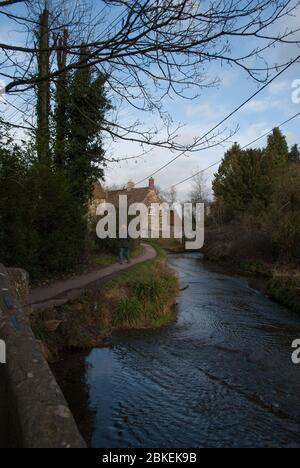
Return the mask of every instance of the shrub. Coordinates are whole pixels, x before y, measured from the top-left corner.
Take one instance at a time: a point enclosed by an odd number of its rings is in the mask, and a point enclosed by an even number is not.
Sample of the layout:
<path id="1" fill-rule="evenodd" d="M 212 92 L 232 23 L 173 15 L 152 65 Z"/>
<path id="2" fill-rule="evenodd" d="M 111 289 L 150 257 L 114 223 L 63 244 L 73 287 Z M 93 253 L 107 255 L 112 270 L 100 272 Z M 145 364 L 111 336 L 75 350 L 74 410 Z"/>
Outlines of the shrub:
<path id="1" fill-rule="evenodd" d="M 50 275 L 54 273 L 64 272 L 73 268 L 80 260 L 84 252 L 86 233 L 86 224 L 84 207 L 79 206 L 72 194 L 70 183 L 62 171 L 41 164 L 37 162 L 30 163 L 25 160 L 19 149 L 7 150 L 0 147 L 0 261 L 9 266 L 21 267 L 27 270 L 33 278 Z"/>
<path id="2" fill-rule="evenodd" d="M 277 175 L 273 183 L 273 192 L 271 200 L 270 209 L 261 216 L 262 222 L 262 229 L 268 236 L 274 247 L 277 259 L 289 262 L 295 260 L 300 263 L 300 164 L 290 164 L 286 170 Z"/>
<path id="3" fill-rule="evenodd" d="M 297 312 L 300 312 L 300 273 L 298 272 L 274 270 L 273 276 L 269 282 L 268 287 L 268 291 L 272 298 L 291 308 Z"/>
<path id="4" fill-rule="evenodd" d="M 77 202 L 74 198 L 68 180 L 62 171 L 49 169 L 47 166 L 42 166 L 38 164 L 30 170 L 28 178 L 28 183 L 31 188 L 33 219 L 33 227 L 36 229 L 39 240 L 39 254 L 35 272 L 38 274 L 51 274 L 70 270 L 76 266 L 80 261 L 84 253 L 86 230 L 86 221 L 84 215 L 84 209 Z"/>

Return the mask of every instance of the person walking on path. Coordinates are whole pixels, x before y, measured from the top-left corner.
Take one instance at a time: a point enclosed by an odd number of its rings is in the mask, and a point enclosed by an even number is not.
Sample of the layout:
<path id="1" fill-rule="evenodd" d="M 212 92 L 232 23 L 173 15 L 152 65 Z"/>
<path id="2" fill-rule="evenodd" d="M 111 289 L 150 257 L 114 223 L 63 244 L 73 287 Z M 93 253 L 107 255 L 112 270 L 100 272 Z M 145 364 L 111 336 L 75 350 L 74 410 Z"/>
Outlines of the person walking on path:
<path id="1" fill-rule="evenodd" d="M 119 258 L 120 264 L 123 264 L 125 258 L 128 264 L 129 262 L 130 264 L 129 251 L 129 243 L 128 234 L 126 238 L 119 238 L 119 250 L 120 248 L 119 254 Z"/>

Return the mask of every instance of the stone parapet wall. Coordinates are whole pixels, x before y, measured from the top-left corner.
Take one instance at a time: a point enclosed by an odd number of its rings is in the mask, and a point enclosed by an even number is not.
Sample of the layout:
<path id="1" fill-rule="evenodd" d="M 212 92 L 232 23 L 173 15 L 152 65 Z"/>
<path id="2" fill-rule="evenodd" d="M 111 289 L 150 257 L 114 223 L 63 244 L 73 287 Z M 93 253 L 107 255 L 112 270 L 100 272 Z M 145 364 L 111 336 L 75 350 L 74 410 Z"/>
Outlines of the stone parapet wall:
<path id="1" fill-rule="evenodd" d="M 43 355 L 39 344 L 34 337 L 29 322 L 28 316 L 22 306 L 26 301 L 29 288 L 28 274 L 22 270 L 8 270 L 0 264 L 0 338 L 6 342 L 6 364 L 0 364 L 0 447 L 51 448 L 66 448 L 71 447 L 84 448 L 86 445 L 79 432 L 63 395 Z"/>

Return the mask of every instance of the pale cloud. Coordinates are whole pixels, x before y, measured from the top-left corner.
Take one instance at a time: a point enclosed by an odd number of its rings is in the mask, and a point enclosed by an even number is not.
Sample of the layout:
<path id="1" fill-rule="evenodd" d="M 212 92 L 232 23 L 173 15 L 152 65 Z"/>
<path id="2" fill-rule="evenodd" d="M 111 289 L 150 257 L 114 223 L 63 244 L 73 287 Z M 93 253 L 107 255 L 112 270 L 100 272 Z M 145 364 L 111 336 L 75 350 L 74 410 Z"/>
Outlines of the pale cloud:
<path id="1" fill-rule="evenodd" d="M 277 59 L 278 63 L 285 63 L 289 60 L 298 56 L 300 52 L 299 51 L 299 46 L 293 42 L 300 40 L 300 31 L 297 31 L 294 35 L 294 37 L 290 36 L 288 39 L 292 42 L 283 44 L 278 48 L 277 53 Z M 299 29 L 300 21 L 300 5 L 293 13 L 292 15 L 282 18 L 280 22 L 280 27 L 281 31 L 295 31 Z M 295 69 L 300 68 L 296 65 L 286 73 L 290 76 L 295 73 Z"/>
<path id="2" fill-rule="evenodd" d="M 290 93 L 291 83 L 289 80 L 283 80 L 285 81 L 274 82 L 269 85 L 268 92 L 272 95 L 285 95 L 288 93 Z"/>
<path id="3" fill-rule="evenodd" d="M 172 185 L 190 176 L 197 171 L 208 166 L 221 158 L 226 150 L 231 145 L 229 144 L 193 153 L 188 156 L 184 155 L 179 158 L 172 164 L 167 167 L 154 176 L 156 183 L 164 189 L 170 189 Z M 149 176 L 159 168 L 170 161 L 177 155 L 169 151 L 157 148 L 151 154 L 137 160 L 128 162 L 123 162 L 113 165 L 106 171 L 107 179 L 107 184 L 125 185 L 128 180 L 131 179 L 136 182 Z M 195 135 L 199 136 L 205 133 L 210 128 L 207 126 L 188 125 L 180 134 L 180 141 L 190 143 Z M 190 191 L 191 185 L 191 181 L 178 186 L 178 195 L 181 200 L 186 200 Z M 129 152 L 138 150 L 133 144 L 123 143 L 116 145 L 124 151 Z M 211 181 L 213 174 L 217 168 L 217 166 L 207 173 L 208 177 L 208 184 Z M 148 181 L 146 180 L 138 186 L 147 185 Z M 116 147 L 116 154 L 118 152 Z"/>
<path id="4" fill-rule="evenodd" d="M 276 100 L 269 98 L 264 98 L 266 99 L 254 100 L 250 101 L 242 110 L 243 113 L 249 113 L 247 112 L 257 113 L 261 113 L 276 109 L 282 109 L 282 104 L 283 104 L 281 100 Z"/>
<path id="5" fill-rule="evenodd" d="M 167 190 L 177 183 L 189 177 L 196 172 L 200 170 L 205 169 L 212 164 L 221 160 L 227 150 L 229 149 L 233 142 L 232 141 L 221 146 L 194 153 L 189 156 L 182 156 L 173 163 L 154 176 L 156 184 L 162 188 Z M 151 154 L 139 159 L 135 162 L 131 161 L 112 165 L 106 172 L 108 184 L 112 184 L 125 185 L 129 179 L 138 181 L 146 177 L 171 160 L 175 155 L 169 151 L 156 148 Z M 248 144 L 252 141 L 268 132 L 279 122 L 274 116 L 275 121 L 265 118 L 259 122 L 254 122 L 247 125 L 243 124 L 239 133 L 234 138 L 242 147 Z M 198 133 L 198 135 L 205 133 L 209 127 L 204 125 L 198 126 L 194 124 L 186 127 L 181 137 L 184 141 L 189 141 L 192 136 Z M 179 199 L 183 201 L 188 199 L 192 182 L 190 180 L 176 187 Z M 120 151 L 130 153 L 139 150 L 133 143 L 118 143 L 115 149 L 115 154 L 121 154 Z M 286 136 L 289 145 L 297 143 L 300 139 L 297 135 L 297 131 L 288 127 L 282 129 Z M 218 162 L 216 165 L 205 172 L 208 182 L 209 187 L 218 169 Z M 252 145 L 254 147 L 265 147 L 267 140 L 267 136 Z M 146 180 L 138 186 L 146 186 L 148 182 Z"/>
<path id="6" fill-rule="evenodd" d="M 218 108 L 212 103 L 210 103 L 206 102 L 206 103 L 191 105 L 186 108 L 186 114 L 187 118 L 200 117 L 211 120 L 220 118 L 224 115 L 224 111 L 222 109 Z"/>
<path id="7" fill-rule="evenodd" d="M 231 86 L 237 81 L 238 77 L 237 73 L 231 70 L 230 71 L 226 71 L 222 70 L 221 80 L 222 82 L 222 86 L 227 87 Z"/>

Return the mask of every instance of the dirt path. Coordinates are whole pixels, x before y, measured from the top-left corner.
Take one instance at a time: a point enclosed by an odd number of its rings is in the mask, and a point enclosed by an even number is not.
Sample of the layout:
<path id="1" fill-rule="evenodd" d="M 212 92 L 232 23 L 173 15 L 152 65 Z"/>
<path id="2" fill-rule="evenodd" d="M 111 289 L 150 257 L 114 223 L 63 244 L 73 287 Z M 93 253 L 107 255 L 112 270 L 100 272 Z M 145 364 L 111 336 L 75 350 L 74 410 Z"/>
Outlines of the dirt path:
<path id="1" fill-rule="evenodd" d="M 45 308 L 64 304 L 80 295 L 84 289 L 96 286 L 100 283 L 114 276 L 120 272 L 128 270 L 133 266 L 155 257 L 156 256 L 156 252 L 154 248 L 147 244 L 142 244 L 144 250 L 142 255 L 132 260 L 130 264 L 122 264 L 116 263 L 106 267 L 81 275 L 66 280 L 58 281 L 49 285 L 32 289 L 29 295 L 27 305 L 28 305 L 35 309 Z"/>

